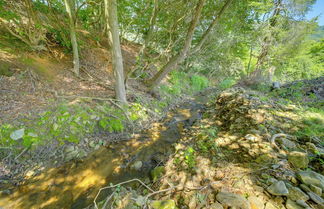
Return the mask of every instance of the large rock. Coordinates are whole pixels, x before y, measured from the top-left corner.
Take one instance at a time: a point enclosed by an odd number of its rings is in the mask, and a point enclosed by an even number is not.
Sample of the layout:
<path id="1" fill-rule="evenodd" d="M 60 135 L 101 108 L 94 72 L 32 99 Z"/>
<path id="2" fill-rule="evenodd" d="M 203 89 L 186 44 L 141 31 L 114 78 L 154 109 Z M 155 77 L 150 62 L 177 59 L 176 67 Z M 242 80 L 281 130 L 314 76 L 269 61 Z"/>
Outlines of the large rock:
<path id="1" fill-rule="evenodd" d="M 307 185 L 313 185 L 318 187 L 324 190 L 324 176 L 313 171 L 301 171 L 297 173 L 297 178 L 302 182 Z"/>
<path id="2" fill-rule="evenodd" d="M 289 209 L 303 209 L 305 208 L 301 206 L 292 200 L 291 199 L 287 199 L 286 204 L 286 208 Z"/>
<path id="3" fill-rule="evenodd" d="M 303 192 L 302 190 L 297 187 L 295 187 L 289 184 L 286 184 L 287 188 L 288 188 L 289 194 L 286 196 L 290 199 L 294 201 L 298 200 L 302 200 L 306 201 L 310 199 L 309 198 L 308 195 Z"/>
<path id="4" fill-rule="evenodd" d="M 295 152 L 290 152 L 288 155 L 288 159 L 289 163 L 290 163 L 296 168 L 298 168 L 303 169 L 308 167 L 309 161 L 307 154 L 302 152 L 294 151 Z"/>
<path id="5" fill-rule="evenodd" d="M 232 193 L 226 192 L 220 192 L 216 195 L 216 199 L 223 205 L 227 207 L 235 207 L 243 209 L 251 209 L 249 202 L 243 197 L 240 195 Z"/>
<path id="6" fill-rule="evenodd" d="M 297 148 L 296 144 L 292 141 L 288 139 L 284 138 L 279 138 L 278 141 L 281 145 L 282 146 L 290 150 L 296 149 Z"/>
<path id="7" fill-rule="evenodd" d="M 322 189 L 314 185 L 310 185 L 310 189 L 316 194 L 320 196 L 322 195 Z"/>
<path id="8" fill-rule="evenodd" d="M 289 192 L 284 182 L 282 181 L 277 181 L 270 185 L 267 189 L 268 192 L 274 195 L 281 196 L 290 194 L 289 193 Z"/>
<path id="9" fill-rule="evenodd" d="M 307 193 L 311 199 L 312 200 L 316 203 L 320 205 L 323 205 L 324 207 L 324 199 L 319 196 L 316 194 L 312 192 L 309 192 Z"/>

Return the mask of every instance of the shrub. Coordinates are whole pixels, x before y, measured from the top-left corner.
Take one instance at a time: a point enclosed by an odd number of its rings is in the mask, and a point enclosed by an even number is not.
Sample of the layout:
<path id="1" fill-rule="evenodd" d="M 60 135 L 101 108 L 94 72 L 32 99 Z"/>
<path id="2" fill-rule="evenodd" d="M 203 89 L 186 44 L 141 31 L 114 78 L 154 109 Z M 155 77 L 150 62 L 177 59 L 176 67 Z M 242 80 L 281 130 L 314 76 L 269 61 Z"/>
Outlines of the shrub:
<path id="1" fill-rule="evenodd" d="M 205 76 L 193 75 L 190 80 L 191 81 L 190 84 L 191 82 L 191 87 L 194 93 L 195 92 L 200 91 L 208 87 L 209 86 L 209 82 L 207 78 Z"/>
<path id="2" fill-rule="evenodd" d="M 227 89 L 233 86 L 234 84 L 235 86 L 236 81 L 235 79 L 230 77 L 231 78 L 226 78 L 226 79 L 219 83 L 219 88 L 223 90 Z"/>

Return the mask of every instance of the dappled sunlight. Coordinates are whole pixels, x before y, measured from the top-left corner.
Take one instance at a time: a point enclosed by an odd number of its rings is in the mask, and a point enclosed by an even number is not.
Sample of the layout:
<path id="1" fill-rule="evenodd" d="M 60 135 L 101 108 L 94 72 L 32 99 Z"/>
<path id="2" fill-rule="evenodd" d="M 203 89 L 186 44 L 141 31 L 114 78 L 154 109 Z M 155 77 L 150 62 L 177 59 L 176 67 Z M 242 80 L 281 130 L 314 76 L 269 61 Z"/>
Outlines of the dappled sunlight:
<path id="1" fill-rule="evenodd" d="M 170 145 L 181 136 L 183 128 L 184 121 L 190 120 L 193 115 L 192 111 L 189 107 L 188 109 L 179 109 L 169 114 L 164 123 L 156 123 L 152 124 L 152 128 L 122 143 L 108 145 L 108 147 L 103 147 L 93 153 L 85 159 L 79 162 L 71 162 L 61 167 L 55 168 L 51 168 L 39 175 L 28 180 L 25 185 L 20 186 L 11 197 L 5 198 L 5 204 L 11 204 L 18 209 L 29 208 L 46 207 L 50 208 L 54 205 L 59 205 L 63 208 L 68 208 L 75 202 L 86 200 L 83 204 L 89 204 L 100 188 L 110 183 L 116 182 L 121 178 L 126 178 L 136 177 L 136 175 L 143 175 L 151 169 L 156 164 L 152 164 L 150 167 L 144 168 L 148 171 L 135 171 L 130 169 L 134 161 L 128 161 L 135 155 L 137 160 L 141 160 L 147 163 L 152 161 L 149 159 L 158 153 L 171 153 Z"/>

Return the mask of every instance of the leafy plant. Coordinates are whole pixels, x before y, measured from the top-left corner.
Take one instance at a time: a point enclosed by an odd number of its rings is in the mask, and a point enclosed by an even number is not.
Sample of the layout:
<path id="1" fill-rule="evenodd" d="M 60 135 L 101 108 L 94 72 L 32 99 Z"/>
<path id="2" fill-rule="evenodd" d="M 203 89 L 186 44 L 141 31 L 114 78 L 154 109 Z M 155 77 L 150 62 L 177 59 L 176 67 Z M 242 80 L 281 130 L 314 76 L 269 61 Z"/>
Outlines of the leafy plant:
<path id="1" fill-rule="evenodd" d="M 219 86 L 220 89 L 224 90 L 229 88 L 233 86 L 236 82 L 237 81 L 233 78 L 227 78 L 225 79 L 221 82 L 220 82 L 218 86 Z"/>
<path id="2" fill-rule="evenodd" d="M 194 168 L 196 164 L 195 157 L 195 150 L 191 147 L 189 147 L 185 150 L 184 155 L 184 161 L 188 167 L 189 171 L 190 170 Z"/>

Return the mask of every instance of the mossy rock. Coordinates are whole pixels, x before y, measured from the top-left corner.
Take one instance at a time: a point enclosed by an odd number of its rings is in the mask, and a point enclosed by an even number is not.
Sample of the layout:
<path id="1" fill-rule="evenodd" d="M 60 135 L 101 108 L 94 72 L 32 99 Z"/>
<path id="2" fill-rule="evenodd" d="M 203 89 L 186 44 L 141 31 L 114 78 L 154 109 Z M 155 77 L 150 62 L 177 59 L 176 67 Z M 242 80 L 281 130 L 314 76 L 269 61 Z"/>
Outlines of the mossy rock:
<path id="1" fill-rule="evenodd" d="M 165 172 L 165 167 L 163 166 L 159 166 L 155 168 L 151 171 L 151 176 L 153 181 L 157 181 L 160 177 L 162 177 Z"/>
<path id="2" fill-rule="evenodd" d="M 176 205 L 174 200 L 155 200 L 157 201 L 152 201 L 151 203 L 151 207 L 154 209 L 177 209 Z"/>

